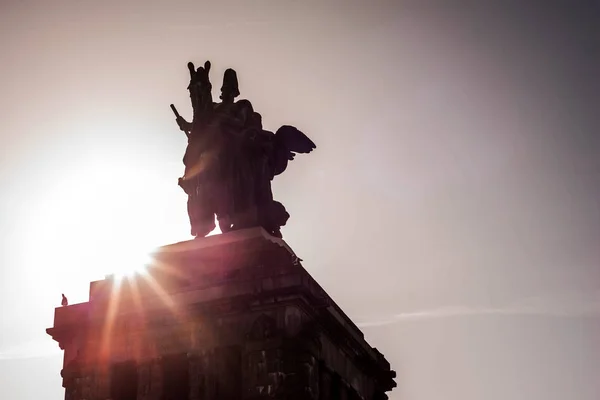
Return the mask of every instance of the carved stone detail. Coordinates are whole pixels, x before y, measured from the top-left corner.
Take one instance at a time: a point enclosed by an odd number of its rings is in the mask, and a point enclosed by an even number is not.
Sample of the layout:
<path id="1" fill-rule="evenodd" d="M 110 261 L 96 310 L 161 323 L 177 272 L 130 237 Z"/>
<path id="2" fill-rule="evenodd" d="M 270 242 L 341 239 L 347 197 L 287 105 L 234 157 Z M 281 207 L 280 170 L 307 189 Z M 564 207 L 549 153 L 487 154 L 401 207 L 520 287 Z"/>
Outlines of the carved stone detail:
<path id="1" fill-rule="evenodd" d="M 247 336 L 249 340 L 263 340 L 268 339 L 276 335 L 276 329 L 277 325 L 275 320 L 268 316 L 263 314 L 256 319 L 252 325 L 250 330 Z"/>
<path id="2" fill-rule="evenodd" d="M 235 251 L 228 245 L 218 244 L 208 250 L 201 246 L 183 251 L 185 257 L 196 258 L 197 264 L 182 269 L 182 274 L 201 281 L 200 286 L 189 289 L 171 288 L 167 292 L 178 304 L 178 314 L 173 314 L 164 308 L 155 309 L 148 307 L 142 316 L 132 317 L 143 321 L 130 324 L 122 322 L 140 309 L 124 309 L 114 320 L 116 326 L 108 332 L 103 324 L 106 316 L 96 315 L 78 325 L 59 323 L 48 332 L 60 343 L 71 337 L 80 337 L 80 345 L 72 350 L 62 372 L 66 400 L 108 400 L 112 395 L 137 393 L 137 400 L 164 400 L 164 395 L 191 400 L 259 400 L 263 398 L 302 400 L 384 400 L 386 392 L 395 386 L 395 374 L 381 353 L 367 344 L 360 332 L 334 303 L 324 294 L 329 303 L 322 301 L 316 285 L 301 265 L 292 265 L 287 250 L 272 243 L 279 240 L 265 239 L 262 233 L 239 242 L 237 238 L 245 235 L 236 233 L 234 237 Z M 191 268 L 203 269 L 203 257 L 229 268 L 237 268 L 244 263 L 249 264 L 243 273 L 225 276 L 218 284 L 202 282 Z M 196 295 L 205 289 L 211 296 Z M 126 387 L 125 392 L 115 391 L 114 387 Z M 133 379 L 137 379 L 137 386 L 128 385 Z"/>

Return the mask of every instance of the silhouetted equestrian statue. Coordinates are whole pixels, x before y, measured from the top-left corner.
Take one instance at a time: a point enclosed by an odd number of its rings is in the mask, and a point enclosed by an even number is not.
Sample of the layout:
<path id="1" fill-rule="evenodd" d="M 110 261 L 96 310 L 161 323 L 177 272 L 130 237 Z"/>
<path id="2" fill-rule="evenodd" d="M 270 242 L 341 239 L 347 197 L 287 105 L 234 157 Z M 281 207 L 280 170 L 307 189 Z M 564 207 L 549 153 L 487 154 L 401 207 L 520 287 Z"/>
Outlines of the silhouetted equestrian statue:
<path id="1" fill-rule="evenodd" d="M 284 125 L 274 133 L 263 129 L 261 115 L 255 112 L 249 100 L 234 101 L 240 95 L 236 73 L 232 68 L 225 71 L 220 95 L 221 103 L 213 102 L 212 87 L 209 77 L 211 65 L 207 60 L 203 66 L 196 69 L 193 63 L 188 63 L 190 82 L 188 86 L 193 110 L 192 123 L 180 116 L 172 103 L 171 108 L 175 115 L 178 126 L 187 135 L 188 143 L 183 160 L 185 171 L 178 183 L 188 196 L 188 210 L 192 236 L 203 237 L 215 228 L 215 215 L 222 232 L 252 227 L 261 226 L 274 236 L 281 237 L 281 226 L 285 225 L 289 216 L 284 206 L 272 198 L 271 180 L 286 170 L 289 161 L 293 160 L 297 153 L 309 153 L 317 147 L 307 136 L 293 126 Z"/>

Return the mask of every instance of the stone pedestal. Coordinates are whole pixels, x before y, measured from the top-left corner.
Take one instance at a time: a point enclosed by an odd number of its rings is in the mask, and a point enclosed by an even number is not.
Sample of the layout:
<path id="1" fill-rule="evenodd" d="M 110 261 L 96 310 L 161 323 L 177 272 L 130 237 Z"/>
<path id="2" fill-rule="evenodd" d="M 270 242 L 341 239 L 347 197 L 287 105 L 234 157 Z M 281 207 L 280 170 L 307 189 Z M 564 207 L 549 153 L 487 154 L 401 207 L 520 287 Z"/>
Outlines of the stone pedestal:
<path id="1" fill-rule="evenodd" d="M 109 278 L 91 283 L 89 302 L 55 309 L 54 327 L 46 330 L 64 351 L 63 384 L 68 400 L 142 400 L 259 399 L 385 399 L 387 391 L 395 387 L 395 373 L 381 353 L 367 344 L 361 332 L 307 272 L 284 241 L 271 237 L 260 227 L 164 246 L 157 251 L 147 274 L 119 281 Z"/>

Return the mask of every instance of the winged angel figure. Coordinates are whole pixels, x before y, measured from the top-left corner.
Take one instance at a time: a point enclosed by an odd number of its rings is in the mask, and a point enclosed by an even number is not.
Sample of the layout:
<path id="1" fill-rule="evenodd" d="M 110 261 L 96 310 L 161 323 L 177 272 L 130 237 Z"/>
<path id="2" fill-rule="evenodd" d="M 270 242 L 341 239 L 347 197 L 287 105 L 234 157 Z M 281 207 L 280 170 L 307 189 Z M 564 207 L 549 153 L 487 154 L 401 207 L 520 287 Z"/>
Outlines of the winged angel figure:
<path id="1" fill-rule="evenodd" d="M 271 182 L 275 176 L 284 172 L 297 153 L 309 153 L 317 147 L 304 133 L 292 126 L 284 125 L 274 133 L 263 129 L 261 115 L 255 112 L 249 100 L 234 101 L 239 94 L 237 75 L 233 69 L 226 69 L 221 90 L 220 103 L 213 102 L 209 74 L 211 65 L 208 60 L 203 66 L 196 69 L 192 62 L 188 64 L 190 75 L 189 91 L 193 110 L 193 122 L 188 122 L 171 106 L 180 129 L 186 133 L 188 144 L 183 160 L 185 168 L 184 176 L 179 179 L 179 183 L 188 196 L 188 212 L 190 219 L 192 236 L 203 237 L 215 228 L 215 215 L 222 232 L 257 226 L 261 226 L 272 235 L 281 237 L 281 227 L 286 224 L 289 215 L 283 205 L 272 198 Z"/>

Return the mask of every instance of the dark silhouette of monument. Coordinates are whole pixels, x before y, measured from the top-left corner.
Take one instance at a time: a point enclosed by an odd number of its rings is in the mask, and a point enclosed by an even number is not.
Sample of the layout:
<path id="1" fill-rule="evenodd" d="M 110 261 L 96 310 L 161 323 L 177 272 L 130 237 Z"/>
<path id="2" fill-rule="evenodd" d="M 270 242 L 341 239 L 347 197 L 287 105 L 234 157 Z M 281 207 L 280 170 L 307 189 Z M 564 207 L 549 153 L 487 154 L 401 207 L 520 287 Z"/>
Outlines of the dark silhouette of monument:
<path id="1" fill-rule="evenodd" d="M 207 61 L 204 66 L 196 69 L 192 63 L 187 64 L 190 74 L 189 90 L 193 111 L 193 118 L 191 123 L 180 116 L 174 105 L 170 105 L 179 126 L 188 138 L 188 145 L 184 156 L 185 174 L 178 182 L 188 196 L 188 210 L 192 236 L 203 237 L 214 229 L 215 215 L 222 233 L 251 227 L 260 226 L 272 235 L 281 237 L 280 229 L 286 222 L 289 216 L 282 204 L 274 200 L 271 190 L 271 180 L 286 169 L 289 161 L 294 159 L 295 153 L 308 153 L 317 147 L 308 137 L 293 126 L 282 126 L 274 133 L 263 129 L 261 115 L 254 111 L 252 104 L 247 100 L 234 101 L 240 95 L 236 71 L 229 69 L 225 71 L 221 93 L 221 103 L 214 103 L 212 97 L 212 87 L 209 77 L 211 63 Z"/>
<path id="2" fill-rule="evenodd" d="M 383 400 L 396 384 L 394 372 L 382 354 L 366 342 L 361 332 L 301 265 L 301 261 L 282 239 L 280 229 L 289 217 L 283 205 L 272 198 L 270 181 L 283 172 L 296 153 L 308 153 L 317 147 L 309 138 L 294 127 L 284 126 L 273 133 L 263 129 L 260 116 L 248 100 L 234 101 L 239 94 L 237 74 L 229 68 L 225 73 L 219 103 L 213 103 L 209 76 L 210 62 L 197 69 L 189 63 L 193 120 L 187 123 L 171 104 L 180 128 L 189 138 L 184 158 L 185 172 L 179 183 L 188 196 L 188 211 L 194 240 L 164 246 L 156 251 L 146 273 L 122 280 L 111 277 L 90 283 L 89 302 L 55 308 L 54 327 L 46 330 L 65 352 L 62 374 L 66 400 L 105 400 L 304 399 Z M 204 238 L 214 227 L 215 216 L 223 234 Z"/>

